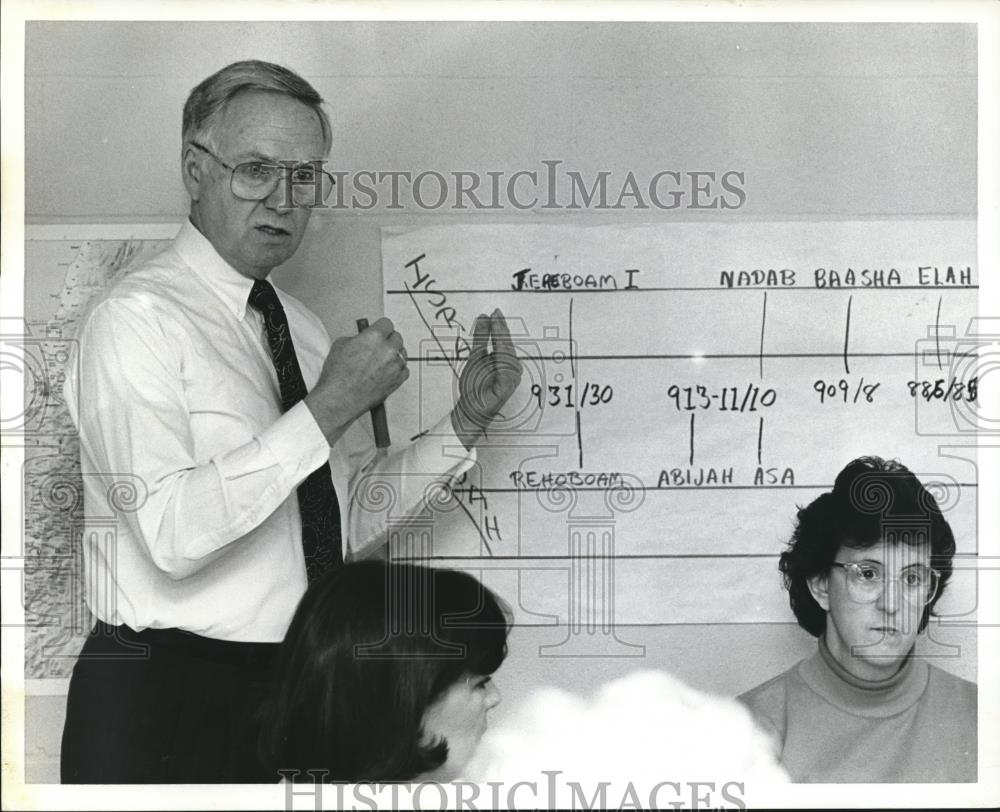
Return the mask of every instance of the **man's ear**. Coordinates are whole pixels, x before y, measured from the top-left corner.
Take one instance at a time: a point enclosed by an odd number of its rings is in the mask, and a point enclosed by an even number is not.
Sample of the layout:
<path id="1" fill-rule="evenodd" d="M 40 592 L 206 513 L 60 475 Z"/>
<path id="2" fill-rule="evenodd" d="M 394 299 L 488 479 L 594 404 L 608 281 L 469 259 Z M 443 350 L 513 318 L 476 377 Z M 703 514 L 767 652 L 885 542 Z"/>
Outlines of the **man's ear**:
<path id="1" fill-rule="evenodd" d="M 829 597 L 828 593 L 829 579 L 829 573 L 817 575 L 807 579 L 807 585 L 813 597 L 819 605 L 825 611 L 829 611 Z"/>
<path id="2" fill-rule="evenodd" d="M 188 143 L 184 148 L 182 156 L 182 174 L 183 182 L 190 198 L 193 202 L 199 199 L 204 178 L 204 168 L 201 153 Z"/>

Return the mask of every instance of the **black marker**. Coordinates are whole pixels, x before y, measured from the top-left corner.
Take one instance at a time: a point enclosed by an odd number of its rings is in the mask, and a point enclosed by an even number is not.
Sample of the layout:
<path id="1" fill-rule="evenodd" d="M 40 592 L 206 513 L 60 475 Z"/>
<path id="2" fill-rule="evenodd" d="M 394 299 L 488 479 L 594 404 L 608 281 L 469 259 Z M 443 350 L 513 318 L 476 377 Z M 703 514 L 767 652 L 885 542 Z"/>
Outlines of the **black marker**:
<path id="1" fill-rule="evenodd" d="M 385 457 L 391 444 L 390 439 L 386 411 L 384 403 L 379 403 L 370 410 L 377 453 L 377 457 Z M 368 328 L 370 323 L 364 318 L 359 318 L 356 322 L 359 333 Z"/>

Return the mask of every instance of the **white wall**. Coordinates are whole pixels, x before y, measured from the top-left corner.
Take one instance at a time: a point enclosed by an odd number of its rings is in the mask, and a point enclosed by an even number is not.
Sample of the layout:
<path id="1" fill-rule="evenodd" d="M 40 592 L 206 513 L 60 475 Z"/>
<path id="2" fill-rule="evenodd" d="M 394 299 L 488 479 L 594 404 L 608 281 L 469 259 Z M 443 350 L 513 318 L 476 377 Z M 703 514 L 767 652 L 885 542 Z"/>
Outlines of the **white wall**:
<path id="1" fill-rule="evenodd" d="M 333 164 L 339 169 L 479 171 L 539 169 L 546 158 L 590 174 L 604 170 L 646 177 L 661 169 L 745 171 L 748 201 L 731 219 L 974 216 L 976 201 L 976 52 L 974 27 L 925 25 L 429 23 L 36 23 L 28 24 L 26 74 L 27 214 L 29 223 L 181 222 L 187 210 L 179 175 L 180 111 L 187 93 L 203 77 L 233 60 L 252 57 L 281 62 L 303 73 L 328 100 L 334 126 Z M 392 212 L 380 207 L 368 213 L 318 212 L 312 227 L 337 230 L 337 249 L 321 265 L 306 245 L 284 274 L 284 284 L 315 307 L 334 334 L 352 331 L 354 315 L 381 312 L 378 226 L 466 221 L 596 223 L 726 216 L 715 212 L 449 212 Z M 622 638 L 648 646 L 644 665 L 668 668 L 697 685 L 731 695 L 752 686 L 801 658 L 814 643 L 791 622 L 764 626 L 671 626 L 622 629 Z M 509 662 L 497 680 L 510 699 L 539 682 L 557 682 L 579 690 L 638 665 L 636 660 L 581 661 L 538 657 L 546 629 L 516 629 Z M 37 780 L 55 780 L 51 770 L 61 722 L 57 698 L 29 698 L 27 732 Z M 962 646 L 962 657 L 941 662 L 947 669 L 975 678 L 975 638 L 971 630 L 949 630 L 942 640 Z"/>
<path id="2" fill-rule="evenodd" d="M 179 177 L 180 112 L 188 91 L 208 74 L 236 59 L 259 58 L 287 64 L 307 77 L 328 101 L 335 131 L 331 165 L 344 170 L 506 171 L 541 168 L 541 160 L 554 159 L 587 174 L 605 170 L 647 178 L 660 169 L 745 171 L 748 203 L 732 216 L 760 219 L 974 214 L 976 202 L 976 60 L 974 27 L 957 25 L 568 23 L 36 23 L 27 26 L 26 92 L 27 214 L 29 223 L 181 221 L 187 202 Z M 387 211 L 382 206 L 368 213 L 318 214 L 313 227 L 337 229 L 340 249 L 324 269 L 310 268 L 285 284 L 315 304 L 333 333 L 343 333 L 355 313 L 381 309 L 378 226 L 392 224 L 428 224 L 446 217 L 488 222 L 534 219 L 556 222 L 672 220 L 721 214 L 685 211 L 564 212 Z"/>

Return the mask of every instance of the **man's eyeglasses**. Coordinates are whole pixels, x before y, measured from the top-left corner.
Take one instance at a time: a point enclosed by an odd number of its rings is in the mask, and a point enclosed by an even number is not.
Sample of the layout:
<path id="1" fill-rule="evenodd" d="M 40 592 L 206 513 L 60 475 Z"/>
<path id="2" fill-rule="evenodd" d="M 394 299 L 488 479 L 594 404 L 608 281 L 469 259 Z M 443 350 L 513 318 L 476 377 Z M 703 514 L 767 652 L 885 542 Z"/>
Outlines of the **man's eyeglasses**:
<path id="1" fill-rule="evenodd" d="M 246 200 L 263 200 L 271 195 L 283 178 L 286 182 L 286 195 L 292 205 L 300 207 L 313 207 L 322 205 L 335 184 L 335 180 L 331 174 L 309 163 L 296 164 L 250 161 L 230 166 L 206 147 L 191 140 L 191 145 L 205 153 L 227 170 L 231 171 L 231 191 L 236 197 Z"/>
<path id="2" fill-rule="evenodd" d="M 881 596 L 886 585 L 884 566 L 877 562 L 833 562 L 833 566 L 843 568 L 845 572 L 849 597 L 856 602 L 863 603 L 873 602 Z M 903 598 L 916 605 L 926 605 L 932 601 L 937 591 L 941 574 L 935 569 L 921 565 L 906 567 L 894 580 L 898 581 Z"/>

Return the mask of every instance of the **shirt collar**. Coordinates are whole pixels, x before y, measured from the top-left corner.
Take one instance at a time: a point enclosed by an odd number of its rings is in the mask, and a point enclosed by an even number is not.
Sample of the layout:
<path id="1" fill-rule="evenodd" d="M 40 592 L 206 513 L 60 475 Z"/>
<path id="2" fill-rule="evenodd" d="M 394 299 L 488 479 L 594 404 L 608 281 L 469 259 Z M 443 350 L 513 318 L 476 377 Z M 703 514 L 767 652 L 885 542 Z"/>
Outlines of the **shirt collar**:
<path id="1" fill-rule="evenodd" d="M 182 259 L 203 282 L 207 286 L 220 297 L 226 306 L 238 320 L 244 320 L 248 306 L 248 300 L 254 280 L 242 274 L 225 261 L 210 242 L 188 218 L 184 223 L 174 242 L 174 248 Z"/>

